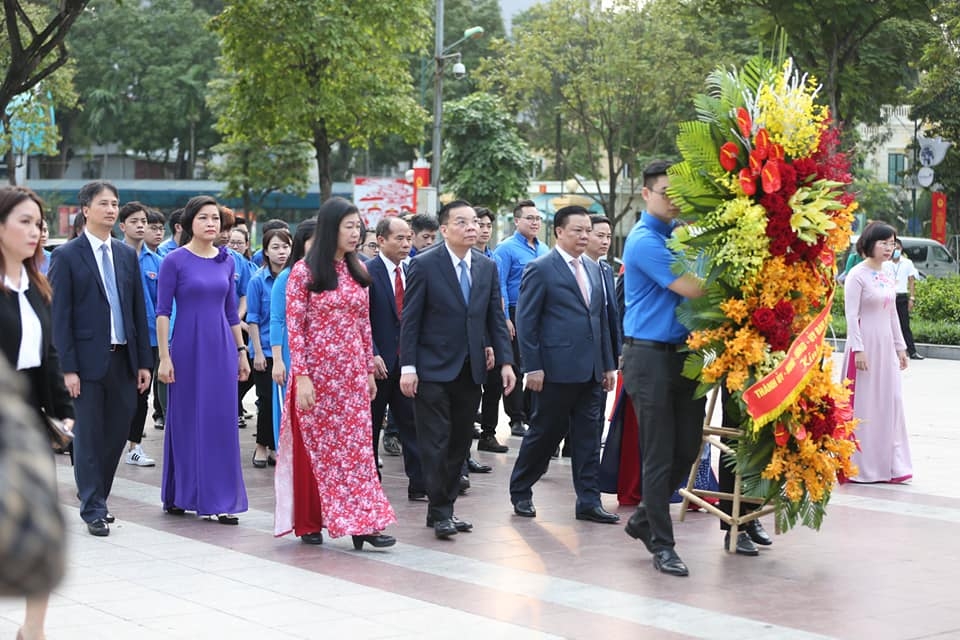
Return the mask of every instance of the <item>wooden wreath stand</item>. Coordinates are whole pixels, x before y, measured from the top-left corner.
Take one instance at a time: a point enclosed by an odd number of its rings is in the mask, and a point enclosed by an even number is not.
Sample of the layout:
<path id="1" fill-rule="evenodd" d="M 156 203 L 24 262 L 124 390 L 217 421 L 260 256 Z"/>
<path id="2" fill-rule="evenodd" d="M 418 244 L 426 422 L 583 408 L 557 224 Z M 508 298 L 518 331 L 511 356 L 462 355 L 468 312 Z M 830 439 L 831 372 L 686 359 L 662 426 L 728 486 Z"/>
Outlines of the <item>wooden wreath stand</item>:
<path id="1" fill-rule="evenodd" d="M 680 521 L 684 521 L 688 506 L 692 502 L 730 525 L 732 531 L 738 530 L 741 525 L 774 512 L 775 506 L 769 504 L 742 516 L 727 514 L 709 502 L 703 498 L 715 498 L 732 501 L 732 514 L 739 514 L 741 503 L 762 505 L 764 501 L 760 498 L 742 495 L 742 480 L 740 472 L 734 474 L 734 487 L 732 493 L 699 489 L 695 489 L 695 482 L 700 461 L 699 456 L 692 466 L 686 487 L 680 489 L 679 493 L 683 498 L 681 506 Z M 721 441 L 721 438 L 738 439 L 744 435 L 742 429 L 711 426 L 710 421 L 714 411 L 719 393 L 719 388 L 715 387 L 711 393 L 704 422 L 703 441 L 717 447 L 723 453 L 732 453 L 731 447 Z M 730 535 L 727 550 L 732 553 L 736 550 L 736 535 Z"/>

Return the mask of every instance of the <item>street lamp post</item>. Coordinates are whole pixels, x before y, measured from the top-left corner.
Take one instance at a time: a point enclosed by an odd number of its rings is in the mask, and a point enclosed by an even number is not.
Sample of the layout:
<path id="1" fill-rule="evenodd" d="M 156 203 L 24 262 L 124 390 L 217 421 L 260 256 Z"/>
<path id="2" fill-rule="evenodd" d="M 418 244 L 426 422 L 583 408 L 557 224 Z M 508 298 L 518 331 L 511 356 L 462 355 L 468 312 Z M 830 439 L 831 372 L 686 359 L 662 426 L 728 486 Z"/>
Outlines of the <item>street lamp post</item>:
<path id="1" fill-rule="evenodd" d="M 434 110 L 433 114 L 432 163 L 431 185 L 439 196 L 440 183 L 440 162 L 442 150 L 441 139 L 442 113 L 442 87 L 444 68 L 446 60 L 455 58 L 459 65 L 460 53 L 450 53 L 453 49 L 467 40 L 481 37 L 485 31 L 482 27 L 476 26 L 466 29 L 460 39 L 450 45 L 445 47 L 443 43 L 444 17 L 444 0 L 437 0 L 435 26 Z M 457 64 L 453 71 L 457 74 Z"/>

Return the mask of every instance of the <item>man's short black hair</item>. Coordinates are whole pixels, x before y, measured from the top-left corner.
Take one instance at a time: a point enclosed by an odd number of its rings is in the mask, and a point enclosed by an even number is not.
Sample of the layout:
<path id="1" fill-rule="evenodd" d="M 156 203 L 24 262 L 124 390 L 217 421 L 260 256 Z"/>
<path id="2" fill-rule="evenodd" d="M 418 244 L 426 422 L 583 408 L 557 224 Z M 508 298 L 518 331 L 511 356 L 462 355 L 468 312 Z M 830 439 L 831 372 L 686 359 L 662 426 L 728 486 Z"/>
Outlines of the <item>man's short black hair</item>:
<path id="1" fill-rule="evenodd" d="M 89 207 L 92 202 L 93 198 L 103 191 L 108 190 L 119 200 L 119 193 L 117 187 L 108 181 L 102 180 L 96 180 L 86 183 L 80 190 L 78 194 L 78 201 L 81 207 Z"/>
<path id="2" fill-rule="evenodd" d="M 474 208 L 477 215 L 478 220 L 482 218 L 487 218 L 492 222 L 490 223 L 495 223 L 495 215 L 488 207 L 479 206 Z"/>
<path id="3" fill-rule="evenodd" d="M 658 178 L 667 175 L 668 169 L 672 166 L 671 162 L 663 160 L 656 160 L 649 163 L 644 169 L 642 174 L 643 178 L 643 183 L 646 188 L 652 188 Z"/>
<path id="4" fill-rule="evenodd" d="M 166 223 L 166 218 L 164 214 L 160 211 L 152 209 L 147 209 L 147 218 L 148 224 L 158 224 L 162 225 Z"/>
<path id="5" fill-rule="evenodd" d="M 594 226 L 601 224 L 608 224 L 612 231 L 613 225 L 609 218 L 602 214 L 590 214 L 591 225 Z"/>
<path id="6" fill-rule="evenodd" d="M 433 216 L 426 214 L 416 214 L 410 220 L 410 224 L 414 234 L 417 234 L 423 231 L 437 231 L 439 228 L 439 220 Z M 440 216 L 444 210 L 448 205 L 446 205 L 441 211 Z"/>
<path id="7" fill-rule="evenodd" d="M 183 210 L 182 208 L 174 210 L 170 215 L 168 222 L 168 226 L 171 232 L 172 233 L 176 233 L 176 226 L 180 225 L 180 221 L 182 216 Z"/>
<path id="8" fill-rule="evenodd" d="M 513 214 L 516 218 L 521 212 L 523 208 L 528 207 L 532 207 L 536 208 L 536 205 L 533 200 L 525 199 L 520 201 L 515 205 L 513 209 Z"/>
<path id="9" fill-rule="evenodd" d="M 587 209 L 580 205 L 569 205 L 557 210 L 554 215 L 554 230 L 555 236 L 559 229 L 566 226 L 568 218 L 575 215 L 581 215 L 588 216 L 590 215 Z"/>
<path id="10" fill-rule="evenodd" d="M 149 223 L 149 208 L 138 201 L 131 201 L 120 208 L 118 216 L 118 221 L 124 224 L 128 217 L 139 211 L 143 211 L 147 215 Z"/>

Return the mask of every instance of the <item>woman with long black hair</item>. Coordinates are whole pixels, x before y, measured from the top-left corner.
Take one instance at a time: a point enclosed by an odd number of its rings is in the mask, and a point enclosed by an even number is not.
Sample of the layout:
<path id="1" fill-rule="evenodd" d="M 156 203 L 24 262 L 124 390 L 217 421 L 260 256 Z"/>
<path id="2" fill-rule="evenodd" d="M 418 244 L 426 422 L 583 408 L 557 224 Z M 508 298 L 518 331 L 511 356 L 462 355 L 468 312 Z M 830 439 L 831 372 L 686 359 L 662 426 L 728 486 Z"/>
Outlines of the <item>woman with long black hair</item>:
<path id="1" fill-rule="evenodd" d="M 12 367 L 24 375 L 28 382 L 29 396 L 26 401 L 42 419 L 55 418 L 62 420 L 67 429 L 71 429 L 75 418 L 72 402 L 65 386 L 57 352 L 52 341 L 51 306 L 52 292 L 49 284 L 38 268 L 44 257 L 40 240 L 43 217 L 43 203 L 33 191 L 21 187 L 0 187 L 0 351 Z M 44 639 L 44 625 L 49 593 L 28 597 L 24 624 L 16 636 L 23 640 Z"/>
<path id="2" fill-rule="evenodd" d="M 305 259 L 293 265 L 286 290 L 286 308 L 291 358 L 290 379 L 280 437 L 276 484 L 277 494 L 276 535 L 294 532 L 307 544 L 321 544 L 323 527 L 332 538 L 351 534 L 354 547 L 359 551 L 365 543 L 378 548 L 392 546 L 396 539 L 382 533 L 382 529 L 397 519 L 379 483 L 375 458 L 370 443 L 372 439 L 370 400 L 376 392 L 369 311 L 369 276 L 355 252 L 362 224 L 357 208 L 346 199 L 334 197 L 323 204 L 319 210 L 313 244 Z"/>

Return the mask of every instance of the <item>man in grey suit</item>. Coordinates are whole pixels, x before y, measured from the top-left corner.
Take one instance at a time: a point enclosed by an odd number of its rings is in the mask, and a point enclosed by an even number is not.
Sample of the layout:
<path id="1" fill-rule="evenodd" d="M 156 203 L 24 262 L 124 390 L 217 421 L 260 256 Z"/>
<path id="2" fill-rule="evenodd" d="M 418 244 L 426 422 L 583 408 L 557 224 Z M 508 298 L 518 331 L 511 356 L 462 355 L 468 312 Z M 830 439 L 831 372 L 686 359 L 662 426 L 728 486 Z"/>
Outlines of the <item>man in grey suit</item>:
<path id="1" fill-rule="evenodd" d="M 65 384 L 75 404 L 74 472 L 81 504 L 81 516 L 93 536 L 107 536 L 113 517 L 108 510 L 107 503 L 116 469 L 123 451 L 138 396 L 149 387 L 153 361 L 146 319 L 146 310 L 137 254 L 132 248 L 110 237 L 119 212 L 119 196 L 116 187 L 108 182 L 96 181 L 84 186 L 77 197 L 87 225 L 81 235 L 58 249 L 52 257 L 49 275 L 53 290 L 52 313 L 54 343 L 60 355 Z"/>
<path id="2" fill-rule="evenodd" d="M 466 201 L 454 201 L 444 206 L 437 217 L 444 243 L 417 254 L 410 262 L 407 271 L 400 338 L 401 392 L 414 400 L 415 421 L 424 482 L 429 502 L 427 523 L 440 539 L 473 529 L 471 524 L 454 516 L 454 505 L 460 489 L 461 467 L 468 454 L 472 440 L 474 420 L 487 370 L 499 365 L 505 395 L 512 391 L 516 381 L 512 366 L 512 354 L 501 299 L 496 264 L 474 248 L 478 231 L 478 220 L 474 208 Z"/>
<path id="3" fill-rule="evenodd" d="M 581 206 L 568 206 L 557 211 L 554 219 L 556 246 L 550 253 L 529 263 L 522 276 L 517 311 L 517 331 L 527 387 L 533 392 L 530 426 L 523 440 L 510 480 L 510 492 L 515 514 L 525 517 L 536 517 L 536 511 L 532 499 L 532 487 L 546 471 L 552 454 L 566 433 L 571 450 L 573 483 L 577 497 L 575 511 L 576 519 L 610 524 L 618 522 L 620 516 L 606 511 L 601 505 L 598 478 L 601 429 L 605 395 L 615 384 L 615 366 L 602 277 L 598 264 L 583 256 L 591 229 L 589 213 Z"/>

